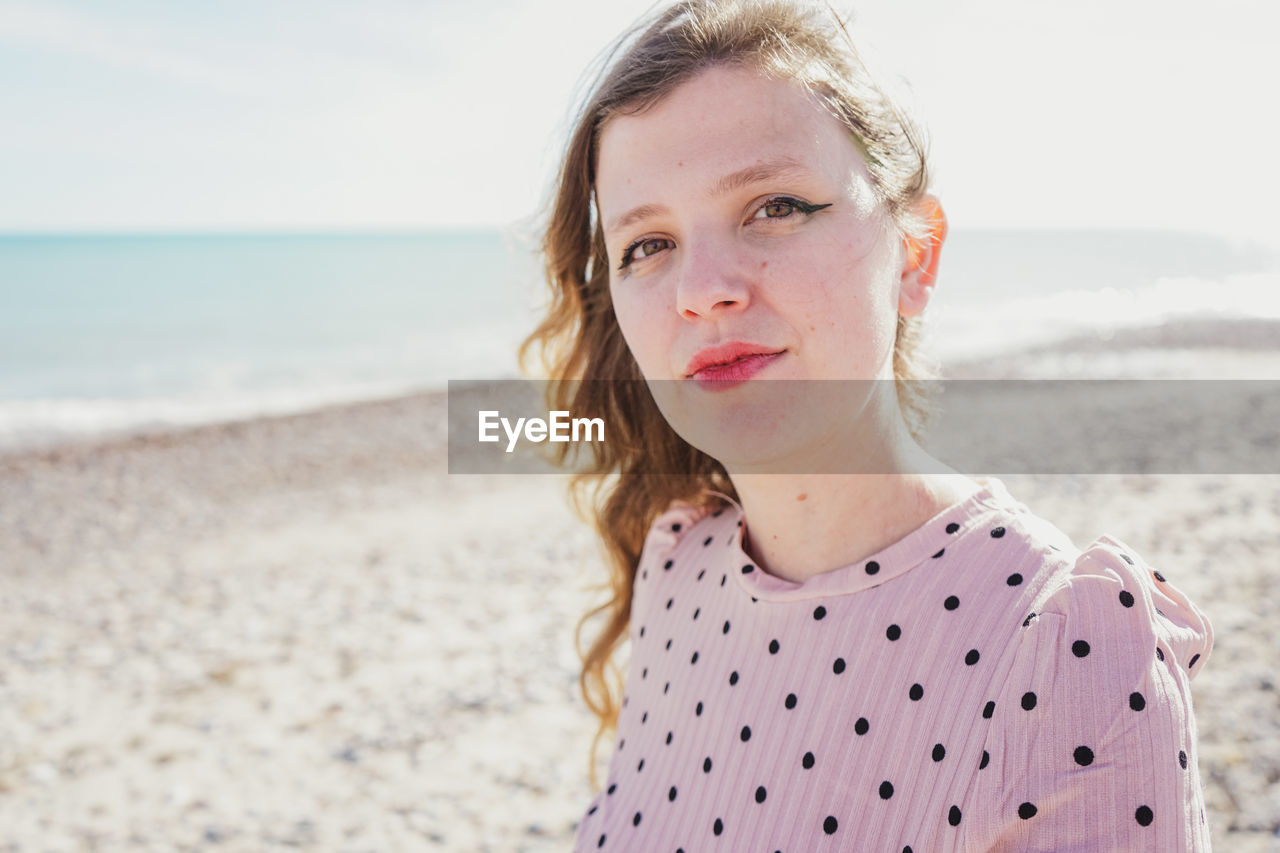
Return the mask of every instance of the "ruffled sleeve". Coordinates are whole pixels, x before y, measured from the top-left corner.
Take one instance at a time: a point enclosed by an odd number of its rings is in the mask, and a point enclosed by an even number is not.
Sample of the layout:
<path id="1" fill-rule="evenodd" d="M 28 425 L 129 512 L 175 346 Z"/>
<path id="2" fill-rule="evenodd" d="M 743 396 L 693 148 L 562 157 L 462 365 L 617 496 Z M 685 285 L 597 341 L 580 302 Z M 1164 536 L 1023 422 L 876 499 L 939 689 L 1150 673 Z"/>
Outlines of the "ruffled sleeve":
<path id="1" fill-rule="evenodd" d="M 1050 579 L 1023 621 L 1011 674 L 989 715 L 991 721 L 979 784 L 988 789 L 977 799 L 995 811 L 979 824 L 993 827 L 993 838 L 980 840 L 974 848 L 1008 851 L 1209 851 L 1210 844 L 1197 761 L 1197 735 L 1189 683 L 1206 665 L 1214 637 L 1206 615 L 1162 575 L 1119 540 L 1103 535 Z"/>
<path id="2" fill-rule="evenodd" d="M 665 511 L 656 518 L 648 530 L 637 566 L 634 582 L 632 614 L 644 613 L 656 580 L 653 574 L 669 570 L 671 556 L 679 542 L 694 526 L 712 511 L 710 507 L 697 507 L 682 499 L 672 502 Z M 633 617 L 632 623 L 634 631 L 635 621 Z"/>

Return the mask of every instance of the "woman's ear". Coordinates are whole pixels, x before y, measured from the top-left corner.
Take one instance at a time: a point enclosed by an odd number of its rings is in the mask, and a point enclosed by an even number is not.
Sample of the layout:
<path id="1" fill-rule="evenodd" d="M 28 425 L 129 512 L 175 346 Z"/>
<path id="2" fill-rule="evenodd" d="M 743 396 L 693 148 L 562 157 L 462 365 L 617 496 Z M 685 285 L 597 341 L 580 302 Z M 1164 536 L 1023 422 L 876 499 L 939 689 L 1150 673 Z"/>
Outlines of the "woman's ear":
<path id="1" fill-rule="evenodd" d="M 945 214 L 937 198 L 927 194 L 916 205 L 916 212 L 927 225 L 927 232 L 923 240 L 908 236 L 903 239 L 905 255 L 899 290 L 899 313 L 903 316 L 910 317 L 921 313 L 926 306 L 936 285 L 937 272 L 943 243 L 946 239 L 948 227 Z"/>

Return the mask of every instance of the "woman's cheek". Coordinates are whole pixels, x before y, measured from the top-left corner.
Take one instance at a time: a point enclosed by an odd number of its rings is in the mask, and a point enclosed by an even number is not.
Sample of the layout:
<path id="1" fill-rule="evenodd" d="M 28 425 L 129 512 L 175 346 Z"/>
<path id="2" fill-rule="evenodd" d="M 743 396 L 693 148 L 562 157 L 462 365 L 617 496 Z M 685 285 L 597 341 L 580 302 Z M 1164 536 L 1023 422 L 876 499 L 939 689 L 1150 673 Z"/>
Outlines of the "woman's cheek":
<path id="1" fill-rule="evenodd" d="M 613 302 L 615 318 L 630 352 L 640 369 L 642 375 L 648 377 L 653 375 L 653 364 L 651 351 L 653 347 L 652 335 L 647 332 L 642 308 L 634 304 L 615 289 Z"/>

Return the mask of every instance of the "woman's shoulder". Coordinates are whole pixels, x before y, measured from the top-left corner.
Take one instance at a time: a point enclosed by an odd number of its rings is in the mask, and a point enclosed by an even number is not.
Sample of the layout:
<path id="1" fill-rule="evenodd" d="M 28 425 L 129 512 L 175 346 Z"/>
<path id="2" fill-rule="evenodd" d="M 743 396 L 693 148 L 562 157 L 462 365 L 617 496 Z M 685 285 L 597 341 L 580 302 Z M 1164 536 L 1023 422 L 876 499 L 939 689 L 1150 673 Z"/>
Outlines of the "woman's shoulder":
<path id="1" fill-rule="evenodd" d="M 701 522 L 709 516 L 719 516 L 723 506 L 716 503 L 716 497 L 719 493 L 706 491 L 696 501 L 681 499 L 672 500 L 664 510 L 652 522 L 647 532 L 640 561 L 641 565 L 650 564 L 657 560 L 668 560 L 683 539 Z"/>
<path id="2" fill-rule="evenodd" d="M 1129 650 L 1137 660 L 1154 656 L 1158 662 L 1179 666 L 1192 677 L 1202 669 L 1213 645 L 1213 630 L 1207 614 L 1157 567 L 1150 565 L 1138 551 L 1116 537 L 1104 533 L 1050 569 L 1026 617 L 1032 622 L 1049 618 L 1061 621 L 1063 629 L 1059 634 L 1065 642 L 1076 643 L 1075 637 L 1106 635 L 1109 643 Z"/>

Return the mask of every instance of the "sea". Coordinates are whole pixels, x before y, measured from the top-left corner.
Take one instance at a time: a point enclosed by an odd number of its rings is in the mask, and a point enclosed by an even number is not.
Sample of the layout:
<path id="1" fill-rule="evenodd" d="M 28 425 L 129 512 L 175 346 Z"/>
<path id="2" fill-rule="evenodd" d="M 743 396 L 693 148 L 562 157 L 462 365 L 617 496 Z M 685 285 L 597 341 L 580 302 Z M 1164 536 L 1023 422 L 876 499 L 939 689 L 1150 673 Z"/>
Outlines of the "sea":
<path id="1" fill-rule="evenodd" d="M 444 388 L 449 380 L 519 378 L 515 347 L 535 325 L 547 295 L 533 241 L 504 231 L 327 234 L 0 234 L 0 450 L 49 445 L 71 439 L 225 421 Z M 944 364 L 1004 354 L 1083 335 L 1110 336 L 1126 328 L 1156 326 L 1187 318 L 1280 319 L 1280 263 L 1274 250 L 1203 235 L 1160 231 L 954 230 L 944 248 L 937 290 L 927 312 L 932 349 Z"/>

